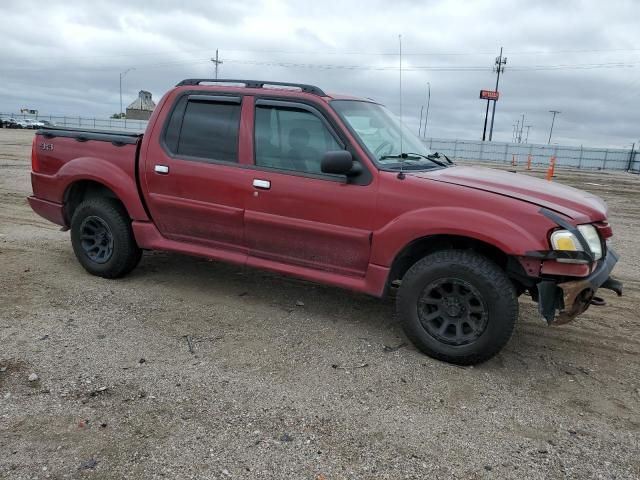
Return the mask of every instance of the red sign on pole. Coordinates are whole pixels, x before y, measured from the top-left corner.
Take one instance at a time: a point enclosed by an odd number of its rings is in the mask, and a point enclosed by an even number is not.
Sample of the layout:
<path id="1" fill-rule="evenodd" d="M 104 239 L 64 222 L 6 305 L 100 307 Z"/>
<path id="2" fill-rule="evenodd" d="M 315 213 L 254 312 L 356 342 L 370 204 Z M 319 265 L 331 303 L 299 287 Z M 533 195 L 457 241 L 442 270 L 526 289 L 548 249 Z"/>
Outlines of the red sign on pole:
<path id="1" fill-rule="evenodd" d="M 487 100 L 495 100 L 497 101 L 499 97 L 499 92 L 497 91 L 485 90 L 481 90 L 480 93 L 480 99 Z"/>

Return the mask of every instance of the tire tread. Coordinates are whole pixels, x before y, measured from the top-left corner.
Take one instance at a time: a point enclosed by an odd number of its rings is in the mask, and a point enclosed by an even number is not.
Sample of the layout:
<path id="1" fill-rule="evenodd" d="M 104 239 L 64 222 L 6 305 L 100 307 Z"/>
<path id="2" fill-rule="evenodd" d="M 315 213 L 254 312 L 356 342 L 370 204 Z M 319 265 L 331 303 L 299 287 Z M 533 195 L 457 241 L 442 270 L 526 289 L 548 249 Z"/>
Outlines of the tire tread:
<path id="1" fill-rule="evenodd" d="M 515 288 L 506 274 L 498 265 L 488 258 L 478 253 L 468 250 L 460 250 L 450 249 L 435 252 L 424 257 L 413 265 L 404 276 L 396 300 L 397 314 L 409 339 L 422 351 L 433 358 L 461 365 L 469 365 L 481 363 L 495 356 L 511 338 L 518 315 L 518 302 Z M 410 307 L 411 299 L 407 298 L 410 292 L 408 286 L 415 282 L 430 269 L 436 266 L 453 264 L 466 269 L 484 278 L 495 287 L 494 291 L 501 292 L 503 303 L 505 307 L 500 314 L 505 318 L 504 324 L 505 328 L 498 330 L 497 335 L 491 338 L 487 349 L 467 354 L 454 356 L 437 351 L 424 344 L 411 324 L 411 318 L 404 314 L 403 310 Z"/>

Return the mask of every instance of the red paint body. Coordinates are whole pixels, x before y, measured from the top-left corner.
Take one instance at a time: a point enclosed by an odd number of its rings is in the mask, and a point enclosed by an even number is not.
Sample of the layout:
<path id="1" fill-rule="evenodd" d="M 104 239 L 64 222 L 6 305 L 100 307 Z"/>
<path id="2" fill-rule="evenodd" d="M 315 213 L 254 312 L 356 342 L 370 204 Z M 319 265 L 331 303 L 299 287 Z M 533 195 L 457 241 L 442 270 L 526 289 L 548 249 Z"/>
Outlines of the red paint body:
<path id="1" fill-rule="evenodd" d="M 397 173 L 379 170 L 330 106 L 331 99 L 344 97 L 322 97 L 308 93 L 280 90 L 269 91 L 269 97 L 310 103 L 343 132 L 357 160 L 372 173 L 368 185 L 357 185 L 262 169 L 254 166 L 254 98 L 265 95 L 264 89 L 215 86 L 183 86 L 169 91 L 158 104 L 138 145 L 115 146 L 109 142 L 57 137 L 49 139 L 37 134 L 33 147 L 42 142 L 53 143 L 53 150 L 34 149 L 31 207 L 39 214 L 57 224 L 68 226 L 70 221 L 66 212 L 67 193 L 76 182 L 90 180 L 106 186 L 121 200 L 130 215 L 136 240 L 141 248 L 174 251 L 264 268 L 379 296 L 385 291 L 391 266 L 401 251 L 414 241 L 434 235 L 453 235 L 482 241 L 517 259 L 532 278 L 546 272 L 554 275 L 585 276 L 591 272 L 589 266 L 534 260 L 527 253 L 549 249 L 549 232 L 558 226 L 538 211 L 543 207 L 556 212 L 572 224 L 601 222 L 600 233 L 611 235 L 606 223 L 606 207 L 602 200 L 581 191 L 522 175 L 484 168 L 459 166 L 418 173 L 408 173 L 400 180 Z M 195 91 L 236 93 L 243 96 L 238 148 L 239 164 L 196 162 L 169 156 L 159 141 L 163 128 L 177 95 Z M 271 181 L 270 190 L 258 190 L 251 185 L 255 178 Z M 155 174 L 154 164 L 168 165 L 170 175 Z"/>

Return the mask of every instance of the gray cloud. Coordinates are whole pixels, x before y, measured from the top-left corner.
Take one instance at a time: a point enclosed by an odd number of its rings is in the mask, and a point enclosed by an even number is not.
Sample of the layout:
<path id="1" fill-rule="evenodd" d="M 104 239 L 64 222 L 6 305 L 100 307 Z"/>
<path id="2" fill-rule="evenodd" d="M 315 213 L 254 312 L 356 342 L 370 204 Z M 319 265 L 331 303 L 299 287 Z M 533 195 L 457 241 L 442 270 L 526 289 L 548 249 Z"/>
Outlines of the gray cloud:
<path id="1" fill-rule="evenodd" d="M 501 44 L 508 59 L 497 109 L 494 139 L 510 141 L 513 123 L 525 113 L 531 141 L 546 143 L 551 118 L 550 109 L 562 110 L 554 130 L 554 142 L 576 145 L 627 146 L 640 139 L 640 46 L 636 32 L 640 6 L 633 0 L 613 2 L 565 1 L 512 2 L 400 1 L 313 2 L 265 0 L 225 2 L 151 0 L 137 4 L 121 0 L 106 2 L 21 2 L 3 1 L 0 18 L 4 46 L 0 52 L 0 112 L 10 112 L 26 106 L 48 113 L 106 116 L 119 110 L 118 73 L 135 67 L 125 78 L 123 95 L 127 104 L 141 88 L 152 91 L 156 100 L 182 78 L 213 75 L 213 66 L 209 59 L 218 47 L 222 56 L 221 76 L 315 83 L 328 91 L 374 98 L 398 112 L 397 34 L 402 33 L 404 53 L 403 111 L 408 127 L 417 130 L 420 108 L 425 102 L 427 81 L 432 85 L 429 136 L 480 139 L 485 105 L 478 97 L 478 90 L 495 86 L 495 75 L 490 68 Z"/>

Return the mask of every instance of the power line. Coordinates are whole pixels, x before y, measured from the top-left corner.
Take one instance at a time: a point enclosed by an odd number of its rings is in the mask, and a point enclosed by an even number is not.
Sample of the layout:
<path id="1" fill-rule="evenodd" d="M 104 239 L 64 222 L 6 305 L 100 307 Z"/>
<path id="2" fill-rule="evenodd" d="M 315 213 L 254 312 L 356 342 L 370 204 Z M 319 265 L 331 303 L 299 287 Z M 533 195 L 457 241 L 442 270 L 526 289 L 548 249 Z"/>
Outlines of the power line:
<path id="1" fill-rule="evenodd" d="M 41 59 L 64 59 L 73 58 L 78 59 L 101 58 L 125 58 L 147 56 L 159 56 L 164 57 L 171 54 L 206 53 L 213 53 L 213 49 L 199 49 L 177 50 L 163 50 L 165 51 L 94 55 L 56 55 L 20 57 L 13 57 L 12 59 L 34 60 Z M 512 51 L 512 55 L 546 55 L 588 53 L 612 53 L 639 52 L 640 48 L 611 48 L 609 49 L 574 49 L 552 50 L 518 50 Z M 274 49 L 252 49 L 224 48 L 228 52 L 292 55 L 317 55 L 319 52 L 309 51 L 294 51 Z M 403 52 L 403 56 L 423 57 L 436 56 L 475 56 L 490 55 L 494 52 L 488 51 L 446 52 L 415 52 Z M 321 55 L 378 56 L 398 56 L 397 52 L 340 51 L 328 51 L 324 50 Z"/>
<path id="2" fill-rule="evenodd" d="M 389 65 L 374 65 L 305 63 L 238 59 L 226 59 L 225 62 L 238 64 L 290 68 L 356 70 L 381 71 L 397 71 L 397 67 Z M 523 72 L 553 70 L 571 70 L 623 68 L 632 68 L 640 65 L 640 60 L 631 62 L 616 62 L 585 64 L 530 65 L 511 66 L 509 72 Z M 476 71 L 489 71 L 491 67 L 479 65 L 415 65 L 411 66 L 403 66 L 403 71 L 465 72 Z M 211 59 L 192 59 L 146 64 L 137 64 L 136 69 L 160 68 L 174 66 L 203 64 L 211 62 Z M 5 71 L 10 70 L 36 71 L 51 70 L 51 67 L 42 67 L 32 68 L 28 66 L 5 65 Z M 119 66 L 100 66 L 98 67 L 88 67 L 84 70 L 113 70 Z"/>

